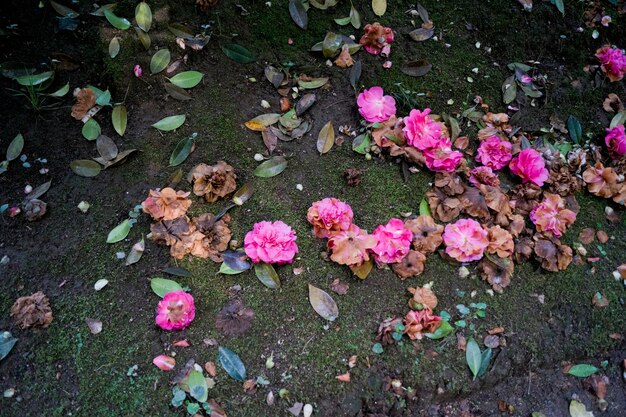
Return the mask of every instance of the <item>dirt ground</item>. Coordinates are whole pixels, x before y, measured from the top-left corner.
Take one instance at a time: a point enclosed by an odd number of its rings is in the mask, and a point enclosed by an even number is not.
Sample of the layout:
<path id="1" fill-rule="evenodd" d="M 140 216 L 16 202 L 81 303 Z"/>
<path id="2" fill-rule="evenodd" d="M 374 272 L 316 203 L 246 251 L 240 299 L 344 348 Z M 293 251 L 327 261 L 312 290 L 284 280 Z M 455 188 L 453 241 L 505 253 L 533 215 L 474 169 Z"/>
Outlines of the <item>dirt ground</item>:
<path id="1" fill-rule="evenodd" d="M 154 14 L 151 49 L 143 50 L 133 31 L 114 30 L 103 18 L 89 15 L 94 2 L 65 3 L 81 13 L 76 31 L 55 31 L 56 13 L 49 5 L 30 0 L 0 3 L 0 62 L 15 62 L 45 70 L 54 53 L 63 52 L 80 62 L 79 69 L 57 71 L 55 85 L 70 82 L 70 90 L 90 84 L 110 90 L 116 102 L 125 99 L 130 121 L 122 138 L 111 127 L 109 110 L 96 116 L 104 133 L 122 149 L 139 149 L 125 164 L 105 170 L 94 178 L 79 177 L 68 168 L 72 160 L 96 157 L 95 143 L 81 137 L 82 124 L 70 117 L 71 99 L 64 99 L 59 108 L 35 113 L 7 89 L 16 87 L 10 79 L 0 77 L 0 153 L 19 131 L 23 134 L 30 169 L 15 160 L 0 178 L 0 203 L 19 204 L 25 186 L 53 182 L 44 198 L 49 212 L 36 223 L 0 213 L 0 256 L 10 260 L 0 267 L 0 330 L 8 330 L 19 339 L 11 354 L 0 362 L 0 391 L 17 390 L 11 398 L 0 397 L 0 416 L 186 416 L 185 410 L 171 407 L 170 378 L 151 364 L 153 356 L 174 350 L 178 363 L 217 361 L 217 349 L 202 342 L 210 337 L 241 355 L 251 379 L 261 375 L 270 383 L 249 394 L 219 368 L 211 395 L 230 416 L 287 416 L 295 401 L 314 405 L 314 416 L 527 416 L 539 411 L 550 417 L 569 416 L 568 405 L 574 395 L 597 415 L 626 416 L 626 385 L 622 378 L 626 342 L 609 337 L 615 332 L 626 336 L 625 287 L 613 279 L 612 271 L 626 260 L 624 208 L 584 193 L 576 196 L 582 211 L 564 239 L 570 245 L 586 226 L 604 230 L 612 237 L 602 248 L 592 244 L 586 249 L 601 260 L 556 273 L 544 272 L 534 260 L 518 267 L 510 288 L 492 297 L 474 269 L 468 278 L 458 278 L 458 266 L 431 254 L 424 275 L 402 282 L 388 270 L 375 270 L 367 280 L 360 281 L 347 269 L 323 260 L 324 242 L 312 236 L 304 214 L 312 202 L 331 195 L 351 204 L 357 221 L 367 230 L 403 213 L 415 212 L 433 177 L 428 171 L 409 175 L 405 182 L 400 165 L 390 158 L 368 160 L 352 151 L 349 139 L 321 157 L 316 149 L 317 133 L 329 119 L 337 126 L 359 124 L 354 93 L 345 70 L 327 67 L 324 58 L 307 50 L 331 29 L 359 37 L 362 31 L 336 25 L 332 19 L 349 14 L 349 1 L 327 11 L 311 10 L 308 31 L 299 30 L 290 19 L 286 1 L 221 2 L 204 14 L 190 0 L 149 2 Z M 384 17 L 376 19 L 368 2 L 354 2 L 366 23 L 378 20 L 397 31 L 390 70 L 383 69 L 380 61 L 359 51 L 364 66 L 360 86 L 382 85 L 387 91 L 412 97 L 398 109 L 406 113 L 411 104 L 457 115 L 469 106 L 477 94 L 496 111 L 506 111 L 500 93 L 509 62 L 539 61 L 538 68 L 549 77 L 548 99 L 536 107 L 523 105 L 513 122 L 527 131 L 550 127 L 550 117 L 576 115 L 587 131 L 598 137 L 612 117 L 602 110 L 602 101 L 611 92 L 626 100 L 624 82 L 596 84 L 583 70 L 604 41 L 626 48 L 626 18 L 613 11 L 613 24 L 593 39 L 582 18 L 587 2 L 567 2 L 564 17 L 547 1 L 536 1 L 532 13 L 524 12 L 517 1 L 425 1 L 439 39 L 417 44 L 405 36 L 412 28 L 408 2 L 391 2 Z M 116 257 L 150 232 L 148 216 L 142 216 L 124 241 L 107 246 L 106 235 L 154 188 L 165 186 L 174 170 L 167 162 L 176 143 L 196 131 L 198 147 L 181 166 L 185 173 L 197 164 L 224 160 L 236 168 L 239 186 L 250 180 L 257 191 L 248 203 L 231 211 L 233 236 L 240 241 L 256 221 L 281 219 L 297 230 L 300 253 L 293 266 L 278 267 L 283 286 L 277 291 L 264 288 L 251 271 L 235 276 L 217 275 L 218 264 L 196 258 L 176 262 L 165 248 L 146 239 L 146 250 L 140 262 L 129 267 Z M 455 338 L 390 346 L 380 355 L 371 352 L 379 322 L 406 311 L 406 288 L 432 282 L 442 308 L 459 320 L 455 305 L 486 302 L 486 317 L 468 319 L 471 325 L 456 332 L 481 339 L 494 326 L 505 327 L 506 346 L 496 349 L 494 362 L 484 378 L 474 382 Z M 259 114 L 279 110 L 279 96 L 263 75 L 264 66 L 291 61 L 310 74 L 332 77 L 328 86 L 316 91 L 318 101 L 306 116 L 314 125 L 303 139 L 280 143 L 276 153 L 288 156 L 289 166 L 279 177 L 254 178 L 255 154 L 265 151 L 260 135 L 246 129 L 242 123 Z M 175 21 L 201 32 L 203 24 L 211 24 L 212 40 L 201 52 L 189 52 L 184 68 L 203 72 L 203 83 L 191 90 L 192 101 L 175 101 L 164 92 L 162 77 L 148 75 L 149 61 L 157 47 L 168 47 L 174 57 L 183 57 L 166 26 Z M 148 278 L 170 277 L 191 288 L 197 307 L 195 323 L 182 332 L 163 332 L 153 324 L 158 297 L 152 293 Z M 15 298 L 42 290 L 50 299 L 55 319 L 49 328 L 21 330 L 8 315 Z M 226 338 L 217 331 L 214 320 L 235 285 L 241 286 L 241 298 L 256 316 L 251 329 L 241 337 Z M 606 360 L 608 412 L 598 412 L 594 395 L 583 387 L 581 379 L 562 373 L 564 362 L 600 365 Z M 328 291 L 335 278 L 350 284 L 347 295 L 334 295 L 340 310 L 339 320 L 330 325 L 313 313 L 307 298 L 308 282 Z M 258 55 L 255 63 L 238 65 L 224 56 L 219 46 L 233 39 Z M 434 69 L 422 78 L 409 78 L 398 70 L 400 62 L 428 57 Z M 162 117 L 185 113 L 188 121 L 173 133 L 162 134 L 149 126 Z M 349 384 L 337 381 L 352 354 L 360 357 Z M 361 185 L 348 188 L 342 175 L 350 167 L 362 171 Z M 226 203 L 207 204 L 196 199 L 191 211 L 218 213 Z M 115 35 L 121 38 L 121 52 L 114 60 L 107 56 L 108 41 Z M 120 0 L 115 13 L 132 18 L 136 2 Z M 190 270 L 191 277 L 168 276 L 161 270 L 174 264 Z M 608 203 L 623 217 L 618 225 L 607 222 L 603 212 Z M 92 335 L 84 321 L 87 317 L 103 321 L 103 333 Z M 610 305 L 599 310 L 590 303 L 597 291 L 606 296 Z M 290 393 L 268 407 L 265 397 L 284 388 Z M 92 288 L 98 279 L 108 279 L 108 286 L 97 292 Z M 131 74 L 135 63 L 145 68 L 141 80 Z M 172 342 L 187 338 L 189 348 L 171 348 Z M 76 208 L 82 200 L 92 205 L 86 215 Z M 398 379 L 404 389 L 394 393 L 389 384 Z M 276 365 L 270 370 L 264 365 L 271 354 Z M 261 100 L 268 100 L 272 109 L 262 109 Z"/>

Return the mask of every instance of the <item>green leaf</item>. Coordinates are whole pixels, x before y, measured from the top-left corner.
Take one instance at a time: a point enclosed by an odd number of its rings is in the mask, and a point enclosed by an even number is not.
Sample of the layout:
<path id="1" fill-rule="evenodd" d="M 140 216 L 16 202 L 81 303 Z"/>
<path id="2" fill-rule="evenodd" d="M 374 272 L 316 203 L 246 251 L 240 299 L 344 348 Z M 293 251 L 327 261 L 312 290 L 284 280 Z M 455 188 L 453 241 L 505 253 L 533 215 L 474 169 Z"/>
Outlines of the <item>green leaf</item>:
<path id="1" fill-rule="evenodd" d="M 476 379 L 481 366 L 482 357 L 480 349 L 477 343 L 474 338 L 470 338 L 467 343 L 466 348 L 466 361 L 474 377 L 473 379 Z"/>
<path id="2" fill-rule="evenodd" d="M 359 61 L 355 61 L 354 64 L 350 70 L 349 74 L 349 78 L 351 86 L 355 89 L 358 82 L 361 76 L 362 68 L 362 64 L 360 60 Z"/>
<path id="3" fill-rule="evenodd" d="M 479 377 L 483 376 L 486 372 L 488 368 L 492 358 L 492 349 L 488 347 L 486 350 L 481 353 L 481 365 L 478 372 L 477 377 Z"/>
<path id="4" fill-rule="evenodd" d="M 153 292 L 157 295 L 162 298 L 169 292 L 182 291 L 183 289 L 181 285 L 175 281 L 167 279 L 161 278 L 151 278 L 150 281 L 150 286 Z"/>
<path id="5" fill-rule="evenodd" d="M 188 414 L 192 416 L 196 415 L 201 408 L 199 404 L 197 403 L 188 402 L 187 405 L 186 409 Z M 190 395 L 194 396 L 194 395 L 190 393 Z"/>
<path id="6" fill-rule="evenodd" d="M 128 256 L 127 256 L 125 265 L 128 266 L 137 263 L 141 258 L 145 250 L 145 241 L 142 235 L 142 239 L 138 242 L 134 244 Z"/>
<path id="7" fill-rule="evenodd" d="M 314 310 L 323 318 L 329 321 L 332 321 L 336 320 L 339 314 L 338 306 L 331 296 L 326 292 L 314 286 L 309 284 L 309 301 Z"/>
<path id="8" fill-rule="evenodd" d="M 227 275 L 234 275 L 239 274 L 245 271 L 246 270 L 237 270 L 230 267 L 224 262 L 223 261 L 218 272 Z"/>
<path id="9" fill-rule="evenodd" d="M 382 354 L 384 351 L 383 347 L 381 343 L 375 343 L 372 347 L 372 352 L 378 354 Z"/>
<path id="10" fill-rule="evenodd" d="M 0 333 L 0 360 L 4 359 L 10 352 L 12 350 L 18 339 L 14 338 L 10 332 L 6 331 Z"/>
<path id="11" fill-rule="evenodd" d="M 502 85 L 503 100 L 505 104 L 509 104 L 513 102 L 517 95 L 517 85 L 515 81 L 515 76 L 513 75 L 507 78 L 506 78 Z"/>
<path id="12" fill-rule="evenodd" d="M 584 378 L 592 375 L 599 371 L 599 368 L 592 365 L 586 364 L 580 364 L 572 366 L 568 371 L 568 374 L 578 377 Z"/>
<path id="13" fill-rule="evenodd" d="M 143 31 L 147 32 L 150 30 L 152 22 L 152 13 L 150 8 L 148 4 L 142 1 L 136 6 L 135 13 L 135 17 L 137 24 Z"/>
<path id="14" fill-rule="evenodd" d="M 594 416 L 593 412 L 587 411 L 587 410 L 584 404 L 576 400 L 572 400 L 570 403 L 569 409 L 570 415 L 572 417 L 594 417 Z"/>
<path id="15" fill-rule="evenodd" d="M 169 79 L 171 83 L 181 88 L 192 88 L 196 86 L 203 78 L 203 74 L 197 71 L 186 71 L 180 73 Z"/>
<path id="16" fill-rule="evenodd" d="M 386 11 L 387 7 L 387 0 L 372 0 L 372 9 L 374 13 L 375 14 L 380 17 L 384 15 Z"/>
<path id="17" fill-rule="evenodd" d="M 335 134 L 333 125 L 332 121 L 328 121 L 322 128 L 319 133 L 317 143 L 317 149 L 321 156 L 326 153 L 333 147 L 335 140 Z"/>
<path id="18" fill-rule="evenodd" d="M 190 277 L 193 275 L 187 269 L 180 267 L 175 266 L 173 267 L 168 267 L 162 270 L 164 272 L 168 274 L 169 274 L 182 277 Z"/>
<path id="19" fill-rule="evenodd" d="M 208 397 L 208 387 L 205 379 L 202 373 L 196 370 L 192 370 L 189 374 L 188 381 L 189 389 L 189 393 L 193 398 L 201 403 L 207 401 Z"/>
<path id="20" fill-rule="evenodd" d="M 289 11 L 292 19 L 296 24 L 300 28 L 305 30 L 307 29 L 308 21 L 307 9 L 304 6 L 301 0 L 289 0 Z"/>
<path id="21" fill-rule="evenodd" d="M 221 346 L 219 348 L 219 361 L 221 365 L 227 373 L 230 376 L 234 379 L 241 382 L 246 379 L 246 371 L 245 366 L 237 354 L 225 347 Z"/>
<path id="22" fill-rule="evenodd" d="M 176 115 L 172 116 L 166 117 L 153 124 L 152 127 L 162 131 L 171 131 L 176 129 L 180 127 L 184 123 L 186 119 L 186 115 Z"/>
<path id="23" fill-rule="evenodd" d="M 190 100 L 192 99 L 191 95 L 185 90 L 182 88 L 174 85 L 174 84 L 167 82 L 169 83 L 165 83 L 165 89 L 169 95 L 173 98 L 177 100 L 183 101 Z"/>
<path id="24" fill-rule="evenodd" d="M 540 412 L 533 412 L 531 415 L 531 417 L 546 417 L 545 414 L 544 414 Z"/>
<path id="25" fill-rule="evenodd" d="M 419 215 L 422 216 L 431 216 L 432 218 L 432 215 L 428 201 L 424 198 L 423 198 L 420 203 L 419 208 Z"/>
<path id="26" fill-rule="evenodd" d="M 350 23 L 351 19 L 349 15 L 348 17 L 340 18 L 335 18 L 334 20 L 338 25 L 343 26 L 344 26 Z"/>
<path id="27" fill-rule="evenodd" d="M 104 106 L 110 105 L 111 99 L 111 94 L 109 90 L 107 88 L 107 90 L 97 95 L 96 102 L 97 105 Z"/>
<path id="28" fill-rule="evenodd" d="M 255 274 L 261 283 L 267 287 L 271 289 L 275 289 L 280 287 L 281 283 L 279 277 L 274 268 L 271 264 L 261 262 L 254 265 Z"/>
<path id="29" fill-rule="evenodd" d="M 328 77 L 321 77 L 319 78 L 315 78 L 309 81 L 304 81 L 300 79 L 298 79 L 298 86 L 304 89 L 316 89 L 321 87 L 327 83 L 329 79 Z"/>
<path id="30" fill-rule="evenodd" d="M 222 46 L 221 48 L 224 54 L 231 59 L 237 62 L 242 64 L 249 63 L 256 61 L 256 57 L 247 49 L 240 45 L 232 43 L 230 43 Z"/>
<path id="31" fill-rule="evenodd" d="M 82 134 L 84 138 L 91 141 L 96 139 L 100 136 L 101 132 L 101 128 L 98 122 L 94 118 L 90 118 L 82 127 Z"/>
<path id="32" fill-rule="evenodd" d="M 559 11 L 564 15 L 565 13 L 564 4 L 563 0 L 553 0 L 553 2 Z"/>
<path id="33" fill-rule="evenodd" d="M 164 70 L 170 62 L 171 58 L 170 52 L 167 48 L 158 50 L 152 57 L 150 64 L 150 69 L 152 74 L 156 74 Z"/>
<path id="34" fill-rule="evenodd" d="M 272 177 L 278 175 L 286 169 L 288 163 L 286 158 L 282 156 L 275 156 L 264 162 L 259 165 L 254 171 L 254 175 L 258 177 L 267 178 Z"/>
<path id="35" fill-rule="evenodd" d="M 111 25 L 118 29 L 123 30 L 127 30 L 131 25 L 129 21 L 125 18 L 123 18 L 119 17 L 112 12 L 113 11 L 106 9 L 108 10 L 104 10 L 104 15 Z"/>
<path id="36" fill-rule="evenodd" d="M 371 141 L 370 136 L 367 132 L 362 134 L 355 137 L 352 143 L 352 149 L 356 152 L 363 155 L 367 154 L 369 150 L 371 145 Z"/>
<path id="37" fill-rule="evenodd" d="M 68 7 L 58 3 L 52 0 L 50 0 L 50 4 L 55 10 L 60 15 L 64 17 L 75 18 L 79 16 L 79 13 L 72 9 Z"/>
<path id="38" fill-rule="evenodd" d="M 30 87 L 39 85 L 47 81 L 53 77 L 54 73 L 53 71 L 48 71 L 38 74 L 25 75 L 14 78 L 20 85 Z"/>
<path id="39" fill-rule="evenodd" d="M 70 167 L 74 173 L 80 176 L 87 177 L 94 177 L 100 173 L 101 169 L 100 164 L 94 161 L 90 160 L 75 160 L 70 163 Z"/>
<path id="40" fill-rule="evenodd" d="M 339 49 L 342 43 L 342 37 L 334 32 L 328 32 L 325 37 L 322 43 L 322 50 L 324 58 L 330 58 L 336 55 L 339 51 Z"/>
<path id="41" fill-rule="evenodd" d="M 177 166 L 185 161 L 192 151 L 194 144 L 194 137 L 193 135 L 180 141 L 176 146 L 170 157 L 169 162 L 169 166 Z"/>
<path id="42" fill-rule="evenodd" d="M 144 49 L 149 50 L 149 49 L 151 45 L 151 39 L 149 34 L 138 27 L 134 27 L 135 31 Z"/>
<path id="43" fill-rule="evenodd" d="M 14 139 L 12 140 L 7 149 L 6 154 L 6 160 L 11 161 L 19 157 L 22 152 L 24 145 L 24 139 L 21 133 L 18 133 Z"/>
<path id="44" fill-rule="evenodd" d="M 175 36 L 183 38 L 193 38 L 194 36 L 192 30 L 185 26 L 179 23 L 172 23 L 168 25 L 168 28 Z"/>
<path id="45" fill-rule="evenodd" d="M 128 235 L 132 226 L 131 225 L 128 218 L 121 223 L 109 232 L 106 243 L 116 243 L 125 239 Z"/>
<path id="46" fill-rule="evenodd" d="M 454 331 L 454 329 L 450 323 L 448 321 L 442 320 L 441 323 L 435 332 L 431 333 L 426 333 L 425 336 L 429 338 L 434 340 L 441 339 L 445 337 Z"/>
<path id="47" fill-rule="evenodd" d="M 359 29 L 361 26 L 361 19 L 360 15 L 353 5 L 351 7 L 349 18 L 350 16 L 350 22 L 355 29 Z"/>
<path id="48" fill-rule="evenodd" d="M 120 136 L 124 135 L 127 125 L 127 111 L 125 105 L 114 106 L 112 113 L 112 123 L 115 130 Z"/>
<path id="49" fill-rule="evenodd" d="M 47 94 L 48 96 L 53 97 L 59 98 L 65 96 L 69 91 L 69 82 L 64 85 L 64 86 L 57 90 L 52 93 Z"/>
<path id="50" fill-rule="evenodd" d="M 611 121 L 610 124 L 609 128 L 613 128 L 619 125 L 624 125 L 626 121 L 626 111 L 621 111 L 614 116 Z"/>
<path id="51" fill-rule="evenodd" d="M 567 126 L 569 133 L 570 137 L 575 144 L 581 144 L 582 138 L 582 127 L 578 119 L 572 115 L 570 115 L 567 120 Z"/>
<path id="52" fill-rule="evenodd" d="M 117 36 L 115 36 L 110 41 L 108 49 L 110 57 L 113 59 L 119 54 L 120 50 L 120 44 L 119 40 Z"/>

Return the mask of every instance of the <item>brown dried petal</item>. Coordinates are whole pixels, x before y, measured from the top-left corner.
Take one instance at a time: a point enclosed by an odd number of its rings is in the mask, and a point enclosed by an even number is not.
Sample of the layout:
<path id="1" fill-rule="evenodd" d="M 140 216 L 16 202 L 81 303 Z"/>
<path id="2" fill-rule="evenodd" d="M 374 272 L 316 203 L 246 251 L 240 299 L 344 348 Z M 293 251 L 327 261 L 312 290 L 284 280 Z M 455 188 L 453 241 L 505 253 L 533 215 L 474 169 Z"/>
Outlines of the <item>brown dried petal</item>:
<path id="1" fill-rule="evenodd" d="M 409 302 L 409 306 L 413 309 L 419 310 L 427 307 L 434 311 L 438 303 L 438 299 L 434 293 L 430 288 L 426 287 L 419 287 L 417 288 L 408 288 L 407 290 L 411 293 L 413 297 Z"/>
<path id="2" fill-rule="evenodd" d="M 490 257 L 484 257 L 477 266 L 481 272 L 481 277 L 485 280 L 487 280 L 495 292 L 502 293 L 504 288 L 509 285 L 514 269 L 514 265 L 512 260 L 508 258 L 493 258 L 494 262 Z"/>
<path id="3" fill-rule="evenodd" d="M 45 328 L 49 326 L 53 319 L 52 310 L 50 306 L 49 300 L 43 292 L 39 291 L 31 295 L 18 298 L 10 309 L 10 316 L 14 318 L 15 323 L 22 328 L 41 327 Z"/>
<path id="4" fill-rule="evenodd" d="M 412 250 L 401 260 L 402 261 L 392 264 L 392 269 L 395 274 L 402 279 L 404 279 L 415 276 L 420 275 L 424 270 L 424 263 L 426 259 L 425 255 L 418 251 Z"/>
<path id="5" fill-rule="evenodd" d="M 76 103 L 72 107 L 71 116 L 78 120 L 82 120 L 89 110 L 95 106 L 96 102 L 96 96 L 93 90 L 86 88 L 81 88 L 76 95 Z"/>
<path id="6" fill-rule="evenodd" d="M 443 243 L 442 235 L 444 228 L 442 225 L 436 224 L 431 216 L 418 216 L 416 219 L 410 219 L 405 221 L 405 227 L 413 233 L 413 245 L 414 249 L 426 255 L 434 252 Z"/>
<path id="7" fill-rule="evenodd" d="M 623 111 L 624 107 L 620 98 L 615 94 L 614 93 L 610 93 L 604 101 L 603 104 L 603 109 L 607 112 L 618 112 Z"/>
<path id="8" fill-rule="evenodd" d="M 390 345 L 395 343 L 392 334 L 395 330 L 396 326 L 403 324 L 403 319 L 395 317 L 393 318 L 389 318 L 385 320 L 379 325 L 378 332 L 376 337 L 376 341 L 381 342 L 382 346 Z"/>

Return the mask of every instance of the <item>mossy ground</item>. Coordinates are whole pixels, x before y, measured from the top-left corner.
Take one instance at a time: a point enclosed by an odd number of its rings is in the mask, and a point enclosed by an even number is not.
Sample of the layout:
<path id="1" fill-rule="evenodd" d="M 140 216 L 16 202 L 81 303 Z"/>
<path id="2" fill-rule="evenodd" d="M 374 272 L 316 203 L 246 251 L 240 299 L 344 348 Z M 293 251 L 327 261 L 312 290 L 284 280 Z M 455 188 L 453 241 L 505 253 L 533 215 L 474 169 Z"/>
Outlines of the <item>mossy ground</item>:
<path id="1" fill-rule="evenodd" d="M 517 267 L 513 282 L 502 295 L 489 296 L 474 270 L 466 280 L 457 277 L 457 267 L 431 255 L 422 276 L 403 283 L 386 270 L 374 271 L 366 281 L 356 280 L 347 269 L 323 260 L 324 242 L 311 236 L 305 213 L 311 202 L 332 195 L 353 206 L 357 223 L 367 230 L 417 208 L 433 177 L 428 172 L 414 174 L 404 183 L 399 165 L 385 160 L 367 161 L 351 151 L 349 141 L 320 157 L 314 150 L 314 137 L 324 118 L 331 118 L 336 126 L 356 123 L 352 100 L 333 104 L 353 94 L 343 73 L 335 73 L 331 83 L 343 96 L 324 91 L 315 111 L 316 128 L 300 141 L 280 145 L 290 157 L 290 167 L 276 179 L 253 178 L 254 153 L 264 151 L 260 136 L 243 129 L 242 122 L 261 112 L 260 99 L 276 104 L 276 95 L 263 79 L 261 63 L 241 66 L 224 59 L 216 43 L 189 61 L 207 73 L 203 86 L 194 89 L 191 103 L 164 101 L 157 82 L 142 83 L 132 80 L 130 133 L 124 145 L 142 150 L 136 159 L 99 177 L 92 191 L 85 179 L 67 178 L 73 196 L 95 202 L 84 225 L 72 199 L 65 199 L 40 223 L 72 221 L 65 234 L 73 236 L 52 256 L 37 256 L 32 250 L 1 284 L 0 311 L 5 317 L 16 297 L 42 288 L 51 298 L 56 320 L 48 330 L 16 332 L 21 339 L 8 361 L 17 361 L 20 374 L 0 387 L 17 387 L 21 401 L 2 399 L 2 415 L 96 416 L 183 415 L 168 406 L 171 396 L 166 376 L 150 363 L 172 341 L 187 338 L 193 347 L 176 350 L 177 363 L 217 361 L 217 348 L 204 346 L 202 339 L 213 338 L 241 355 L 251 377 L 262 376 L 271 382 L 254 395 L 244 394 L 242 387 L 219 370 L 212 396 L 233 416 L 286 415 L 287 402 L 279 399 L 273 409 L 264 404 L 268 390 L 289 389 L 291 401 L 310 402 L 317 407 L 344 398 L 374 398 L 384 377 L 400 378 L 406 387 L 418 387 L 427 398 L 439 387 L 457 396 L 476 391 L 455 338 L 389 347 L 381 356 L 370 351 L 379 321 L 406 312 L 406 288 L 433 281 L 442 308 L 459 320 L 455 305 L 487 302 L 486 317 L 468 320 L 465 336 L 483 335 L 489 327 L 504 326 L 509 336 L 509 374 L 583 357 L 601 358 L 621 344 L 608 336 L 626 328 L 623 286 L 612 279 L 611 271 L 623 261 L 626 234 L 623 225 L 610 226 L 603 217 L 606 202 L 582 193 L 577 197 L 582 211 L 565 240 L 571 244 L 584 227 L 604 228 L 613 238 L 601 247 L 587 247 L 602 260 L 595 265 L 574 266 L 559 274 L 544 273 L 533 261 Z M 441 41 L 414 43 L 403 36 L 412 27 L 403 3 L 392 2 L 381 22 L 398 30 L 391 70 L 382 69 L 380 61 L 360 53 L 365 67 L 361 85 L 379 84 L 390 92 L 408 91 L 416 105 L 452 114 L 464 111 L 478 94 L 497 111 L 504 110 L 499 90 L 510 62 L 533 59 L 544 62 L 554 76 L 549 103 L 528 114 L 534 126 L 548 127 L 552 112 L 563 118 L 574 113 L 593 134 L 600 135 L 598 110 L 610 87 L 575 89 L 569 80 L 586 77 L 581 70 L 597 45 L 588 34 L 574 33 L 581 11 L 574 4 L 565 19 L 546 3 L 539 3 L 532 14 L 522 13 L 514 1 L 468 1 L 424 1 Z M 147 282 L 171 262 L 166 250 L 150 243 L 139 265 L 124 267 L 115 257 L 149 230 L 147 218 L 136 224 L 126 244 L 105 245 L 105 236 L 143 196 L 148 188 L 163 186 L 174 169 L 165 166 L 175 142 L 198 131 L 198 148 L 182 167 L 187 170 L 197 163 L 224 159 L 237 168 L 240 183 L 253 181 L 255 196 L 242 207 L 231 211 L 233 236 L 240 240 L 256 221 L 280 219 L 295 227 L 300 253 L 293 266 L 305 268 L 297 277 L 290 266 L 277 268 L 283 283 L 279 290 L 265 289 L 250 272 L 235 276 L 218 275 L 216 264 L 196 259 L 179 263 L 192 272 L 192 277 L 176 279 L 191 288 L 198 305 L 194 325 L 180 334 L 164 333 L 154 328 L 153 315 L 157 300 Z M 230 1 L 203 17 L 196 17 L 191 0 L 170 5 L 163 1 L 150 3 L 157 13 L 195 27 L 212 20 L 218 43 L 238 31 L 237 41 L 258 53 L 262 61 L 277 63 L 288 61 L 326 71 L 320 58 L 305 52 L 331 29 L 358 36 L 360 31 L 337 27 L 331 19 L 348 15 L 348 3 L 327 11 L 311 10 L 308 32 L 293 26 L 284 1 L 274 1 L 271 8 L 260 1 L 245 5 L 251 15 L 243 17 Z M 242 285 L 244 303 L 256 312 L 255 324 L 244 337 L 224 339 L 215 330 L 214 316 L 228 299 L 228 287 Z M 118 96 L 123 96 L 133 63 L 147 64 L 150 56 L 126 33 L 122 53 L 114 60 L 104 57 L 102 73 Z M 340 319 L 328 325 L 312 311 L 306 294 L 309 282 L 327 291 L 335 277 L 351 285 L 346 296 L 334 296 L 340 308 Z M 148 129 L 145 112 L 156 119 L 175 112 L 188 114 L 188 122 L 176 133 L 163 136 Z M 428 57 L 434 68 L 425 78 L 410 78 L 399 72 L 401 62 Z M 362 169 L 364 179 L 359 187 L 347 187 L 341 175 L 345 168 Z M 352 384 L 340 384 L 333 377 L 346 371 L 349 356 L 359 355 L 359 366 L 352 370 Z M 105 331 L 98 335 L 90 334 L 84 318 L 102 319 Z M 607 308 L 593 309 L 590 300 L 599 291 L 611 301 Z M 156 46 L 165 46 L 165 19 L 155 28 Z M 368 6 L 356 4 L 366 22 L 375 20 Z M 218 212 L 221 206 L 195 203 L 194 210 Z M 132 2 L 121 2 L 119 14 L 132 16 Z M 97 293 L 92 285 L 102 277 L 111 283 Z M 276 367 L 266 370 L 265 360 L 273 353 Z M 602 36 L 616 40 L 613 28 Z M 126 375 L 137 364 L 137 376 Z M 537 295 L 545 295 L 545 304 L 539 303 Z M 465 23 L 471 23 L 477 30 L 468 31 Z M 393 404 L 393 395 L 383 399 Z"/>

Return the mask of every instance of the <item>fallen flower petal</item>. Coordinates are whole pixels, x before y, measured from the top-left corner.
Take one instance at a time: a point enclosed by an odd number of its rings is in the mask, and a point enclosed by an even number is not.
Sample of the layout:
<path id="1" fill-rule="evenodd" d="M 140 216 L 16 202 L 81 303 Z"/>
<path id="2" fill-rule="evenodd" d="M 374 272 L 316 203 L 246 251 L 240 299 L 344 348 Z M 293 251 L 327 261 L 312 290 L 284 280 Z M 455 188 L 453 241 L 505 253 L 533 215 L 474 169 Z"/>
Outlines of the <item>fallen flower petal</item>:
<path id="1" fill-rule="evenodd" d="M 166 355 L 159 355 L 153 359 L 153 364 L 163 371 L 170 371 L 174 369 L 176 362 L 174 358 Z"/>
<path id="2" fill-rule="evenodd" d="M 346 374 L 339 375 L 334 378 L 342 382 L 349 383 L 350 381 L 350 373 L 348 372 L 344 373 Z"/>

